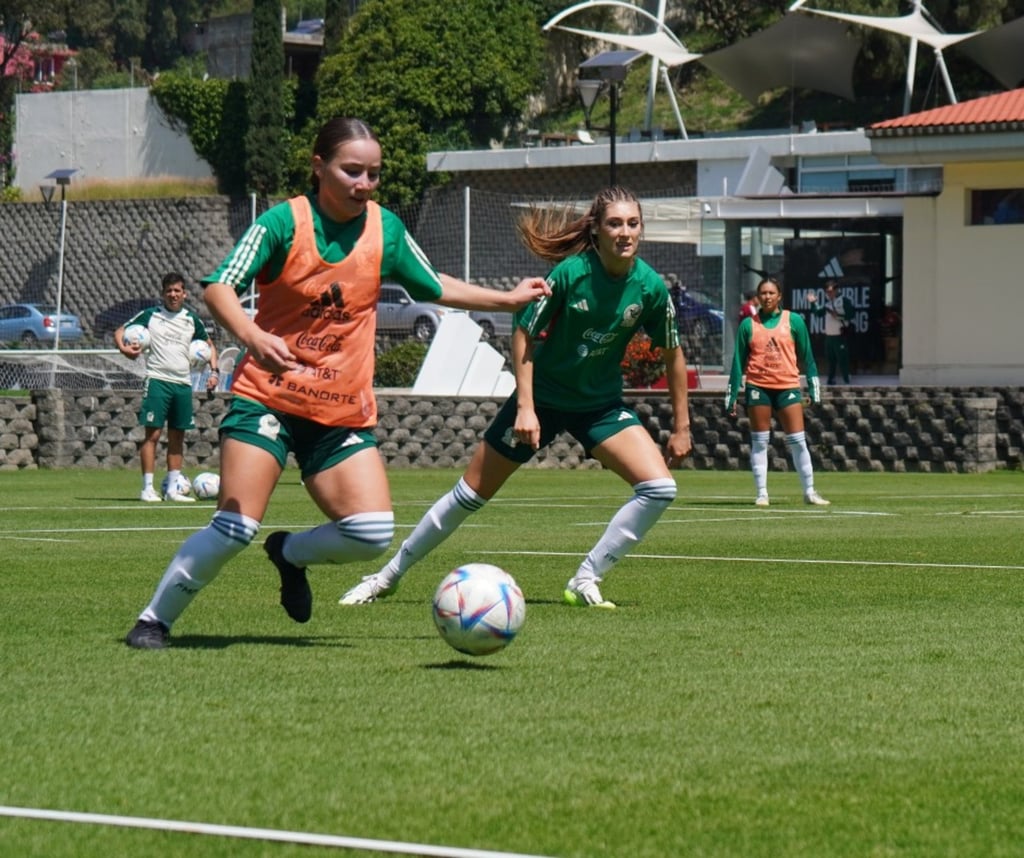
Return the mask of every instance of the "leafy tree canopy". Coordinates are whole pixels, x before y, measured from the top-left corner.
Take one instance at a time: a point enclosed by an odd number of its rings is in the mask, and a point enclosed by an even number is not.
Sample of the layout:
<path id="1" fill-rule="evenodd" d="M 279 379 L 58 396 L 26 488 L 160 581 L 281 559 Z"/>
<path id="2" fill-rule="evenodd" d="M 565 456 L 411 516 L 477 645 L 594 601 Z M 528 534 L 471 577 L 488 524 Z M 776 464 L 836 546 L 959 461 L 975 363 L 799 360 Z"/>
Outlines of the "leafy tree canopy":
<path id="1" fill-rule="evenodd" d="M 523 114 L 528 98 L 541 84 L 543 45 L 534 3 L 523 0 L 464 0 L 456 5 L 444 0 L 368 0 L 349 21 L 349 28 L 336 53 L 324 59 L 319 75 L 319 122 L 338 115 L 358 116 L 368 122 L 380 137 L 384 151 L 385 178 L 380 195 L 389 202 L 406 202 L 419 198 L 429 183 L 424 158 L 431 149 L 487 146 L 492 139 L 503 139 Z"/>

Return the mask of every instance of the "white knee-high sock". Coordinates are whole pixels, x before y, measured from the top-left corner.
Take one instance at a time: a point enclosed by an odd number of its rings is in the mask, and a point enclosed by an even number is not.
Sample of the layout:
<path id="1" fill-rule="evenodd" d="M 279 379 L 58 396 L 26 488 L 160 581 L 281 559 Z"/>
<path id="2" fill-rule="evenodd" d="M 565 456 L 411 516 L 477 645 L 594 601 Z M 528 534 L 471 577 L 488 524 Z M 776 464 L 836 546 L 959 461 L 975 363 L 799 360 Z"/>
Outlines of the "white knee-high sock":
<path id="1" fill-rule="evenodd" d="M 182 544 L 166 569 L 150 603 L 142 613 L 139 619 L 162 622 L 169 629 L 185 610 L 201 589 L 211 582 L 219 573 L 223 565 L 249 545 L 259 531 L 260 523 L 254 519 L 233 512 L 217 511 L 207 527 L 193 534 Z"/>
<path id="2" fill-rule="evenodd" d="M 477 494 L 461 477 L 453 489 L 437 500 L 417 524 L 409 537 L 404 540 L 399 550 L 378 573 L 387 585 L 397 582 L 409 568 L 429 553 L 451 535 L 464 520 L 484 506 L 487 500 Z"/>
<path id="3" fill-rule="evenodd" d="M 394 528 L 394 514 L 389 511 L 354 514 L 333 522 L 329 522 L 304 532 L 290 534 L 284 544 L 285 559 L 299 567 L 325 563 L 338 564 L 375 558 L 385 551 L 393 538 Z"/>
<path id="4" fill-rule="evenodd" d="M 677 490 L 675 482 L 672 478 L 662 478 L 637 483 L 633 486 L 634 494 L 615 514 L 601 537 L 582 562 L 574 577 L 575 581 L 594 580 L 600 582 L 616 563 L 638 543 L 675 499 Z"/>
<path id="5" fill-rule="evenodd" d="M 768 448 L 770 435 L 770 431 L 756 432 L 751 431 L 750 435 L 751 443 L 750 460 L 757 496 L 767 494 Z"/>
<path id="6" fill-rule="evenodd" d="M 814 475 L 811 455 L 807 447 L 805 432 L 801 432 L 786 435 L 785 439 L 794 467 L 798 474 L 805 494 L 813 490 L 814 486 Z"/>

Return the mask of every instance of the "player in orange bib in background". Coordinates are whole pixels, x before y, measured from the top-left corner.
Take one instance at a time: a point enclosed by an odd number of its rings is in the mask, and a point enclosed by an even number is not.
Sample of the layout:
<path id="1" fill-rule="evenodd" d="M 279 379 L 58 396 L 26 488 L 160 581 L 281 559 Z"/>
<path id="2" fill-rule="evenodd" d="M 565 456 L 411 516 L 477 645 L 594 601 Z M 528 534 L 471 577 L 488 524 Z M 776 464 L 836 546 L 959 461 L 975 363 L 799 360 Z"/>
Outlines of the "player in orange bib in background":
<path id="1" fill-rule="evenodd" d="M 735 351 L 726 396 L 726 408 L 731 415 L 736 416 L 736 405 L 744 375 L 746 376 L 745 404 L 750 426 L 751 448 L 751 464 L 756 490 L 755 505 L 769 507 L 767 488 L 768 452 L 772 413 L 776 416 L 785 434 L 786 444 L 802 485 L 805 503 L 825 507 L 830 504 L 815 491 L 812 461 L 806 442 L 799 366 L 803 364 L 811 402 L 820 403 L 820 382 L 807 328 L 801 316 L 781 308 L 781 292 L 777 281 L 766 279 L 760 282 L 757 289 L 759 308 L 757 313 L 742 320 L 737 331 Z"/>
<path id="2" fill-rule="evenodd" d="M 373 387 L 376 306 L 382 279 L 397 281 L 415 298 L 469 310 L 514 311 L 551 292 L 542 278 L 525 278 L 510 293 L 482 288 L 436 272 L 397 216 L 375 204 L 371 198 L 380 183 L 382 157 L 379 139 L 362 120 L 342 117 L 330 120 L 320 130 L 313 148 L 311 192 L 271 208 L 254 222 L 216 272 L 203 280 L 206 302 L 215 318 L 245 349 L 246 357 L 234 374 L 231 405 L 220 426 L 220 492 L 217 510 L 208 526 L 189 537 L 171 560 L 151 600 L 125 639 L 130 647 L 159 650 L 167 645 L 171 627 L 201 589 L 214 579 L 224 565 L 253 541 L 289 454 L 295 454 L 306 490 L 329 521 L 302 533 L 272 532 L 263 544 L 281 579 L 280 601 L 289 616 L 299 623 L 310 620 L 313 595 L 306 576 L 307 565 L 371 560 L 386 550 L 393 538 L 394 520 L 385 470 L 372 432 L 377 416 Z M 239 298 L 254 278 L 261 290 L 255 320 L 245 312 Z"/>

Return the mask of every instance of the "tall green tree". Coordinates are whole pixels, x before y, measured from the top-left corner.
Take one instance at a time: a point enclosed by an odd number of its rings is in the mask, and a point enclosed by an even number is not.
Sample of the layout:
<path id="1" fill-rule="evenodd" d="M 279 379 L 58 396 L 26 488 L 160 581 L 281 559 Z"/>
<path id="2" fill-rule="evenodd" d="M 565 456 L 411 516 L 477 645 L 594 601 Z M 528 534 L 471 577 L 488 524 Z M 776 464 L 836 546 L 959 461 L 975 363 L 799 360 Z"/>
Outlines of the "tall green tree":
<path id="1" fill-rule="evenodd" d="M 351 0 L 326 0 L 324 19 L 324 40 L 323 49 L 324 55 L 329 55 L 337 50 L 348 25 Z"/>
<path id="2" fill-rule="evenodd" d="M 246 170 L 251 188 L 265 196 L 277 193 L 280 187 L 286 150 L 285 138 L 284 79 L 284 52 L 281 25 L 279 0 L 255 0 L 253 10 L 253 34 L 249 97 L 249 125 L 246 135 Z"/>
<path id="3" fill-rule="evenodd" d="M 318 78 L 320 121 L 339 115 L 359 116 L 370 124 L 381 139 L 386 163 L 380 198 L 392 204 L 417 200 L 432 182 L 425 169 L 426 153 L 432 149 L 487 146 L 491 140 L 502 140 L 526 108 L 528 99 L 541 84 L 543 44 L 533 4 L 519 0 L 463 0 L 455 5 L 448 0 L 367 0 L 350 20 L 348 31 L 337 52 L 323 61 Z"/>

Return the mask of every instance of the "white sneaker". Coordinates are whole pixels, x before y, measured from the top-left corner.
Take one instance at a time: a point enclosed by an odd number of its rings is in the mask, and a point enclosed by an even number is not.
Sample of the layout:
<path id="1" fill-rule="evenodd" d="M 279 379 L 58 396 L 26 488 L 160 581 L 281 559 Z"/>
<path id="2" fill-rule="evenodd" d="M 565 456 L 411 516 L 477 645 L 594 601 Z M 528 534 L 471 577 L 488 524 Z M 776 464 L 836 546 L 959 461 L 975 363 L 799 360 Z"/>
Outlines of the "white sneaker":
<path id="1" fill-rule="evenodd" d="M 607 609 L 616 609 L 615 603 L 605 600 L 602 596 L 595 580 L 578 581 L 574 578 L 569 581 L 563 594 L 563 599 L 567 604 L 577 607 L 597 607 Z"/>
<path id="2" fill-rule="evenodd" d="M 164 496 L 164 500 L 182 503 L 192 503 L 196 502 L 196 498 L 175 492 L 167 492 Z"/>
<path id="3" fill-rule="evenodd" d="M 339 604 L 347 606 L 370 604 L 380 598 L 385 598 L 396 592 L 398 585 L 397 581 L 390 586 L 386 586 L 380 573 L 362 577 L 361 582 L 345 593 L 339 600 Z"/>
<path id="4" fill-rule="evenodd" d="M 816 491 L 812 489 L 805 494 L 804 500 L 806 504 L 820 506 L 829 506 L 831 502 L 819 495 Z"/>
<path id="5" fill-rule="evenodd" d="M 770 506 L 769 498 L 767 494 L 761 494 L 756 497 L 754 502 L 755 506 L 762 507 L 766 507 Z"/>
<path id="6" fill-rule="evenodd" d="M 140 495 L 140 501 L 149 503 L 160 502 L 162 499 L 153 487 L 148 487 L 143 489 Z"/>

